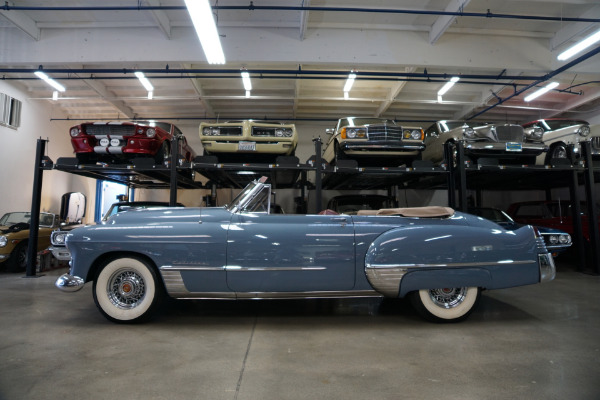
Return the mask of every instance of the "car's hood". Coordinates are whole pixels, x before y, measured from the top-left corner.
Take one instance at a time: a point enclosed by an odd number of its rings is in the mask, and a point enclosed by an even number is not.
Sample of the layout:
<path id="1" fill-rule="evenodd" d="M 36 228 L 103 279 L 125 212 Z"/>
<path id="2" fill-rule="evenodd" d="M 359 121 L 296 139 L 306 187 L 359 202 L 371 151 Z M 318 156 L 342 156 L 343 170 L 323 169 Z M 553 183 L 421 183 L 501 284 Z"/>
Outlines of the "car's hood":
<path id="1" fill-rule="evenodd" d="M 191 222 L 198 222 L 205 219 L 214 217 L 225 218 L 230 216 L 230 212 L 222 207 L 207 208 L 193 207 L 178 208 L 167 207 L 163 208 L 141 209 L 128 210 L 114 215 L 101 225 L 107 226 L 116 225 L 155 225 L 168 223 Z"/>

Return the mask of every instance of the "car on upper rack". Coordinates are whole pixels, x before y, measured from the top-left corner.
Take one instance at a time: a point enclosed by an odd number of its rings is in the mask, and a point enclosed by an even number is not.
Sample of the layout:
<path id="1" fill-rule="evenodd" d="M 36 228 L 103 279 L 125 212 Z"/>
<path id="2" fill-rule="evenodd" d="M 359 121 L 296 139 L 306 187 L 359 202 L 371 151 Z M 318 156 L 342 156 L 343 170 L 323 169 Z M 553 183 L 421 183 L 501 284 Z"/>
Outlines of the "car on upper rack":
<path id="1" fill-rule="evenodd" d="M 445 207 L 379 209 L 374 215 L 322 215 L 270 214 L 271 188 L 264 177 L 250 183 L 226 207 L 144 210 L 116 214 L 103 225 L 76 228 L 67 235 L 66 244 L 72 255 L 70 271 L 58 278 L 55 285 L 65 292 L 79 291 L 87 282 L 93 282 L 92 295 L 101 313 L 113 322 L 133 322 L 148 318 L 160 304 L 163 293 L 178 299 L 279 299 L 361 297 L 408 297 L 417 310 L 427 319 L 444 322 L 458 321 L 467 317 L 478 303 L 482 290 L 527 285 L 552 280 L 555 275 L 554 261 L 538 233 L 529 225 L 509 232 L 493 222 Z"/>
<path id="2" fill-rule="evenodd" d="M 513 124 L 488 124 L 479 126 L 464 121 L 442 120 L 431 125 L 425 132 L 425 141 L 426 149 L 422 152 L 423 159 L 431 161 L 437 165 L 447 162 L 445 154 L 445 144 L 454 144 L 460 141 L 464 144 L 464 155 L 474 162 L 479 158 L 494 158 L 503 163 L 533 165 L 537 156 L 547 151 L 549 147 L 542 142 L 543 131 L 540 127 L 526 130 L 522 126 Z M 453 150 L 450 155 L 455 165 L 456 152 L 456 146 L 453 146 Z"/>
<path id="3" fill-rule="evenodd" d="M 550 165 L 552 159 L 569 159 L 572 163 L 581 157 L 581 142 L 591 140 L 593 156 L 600 155 L 600 135 L 590 136 L 590 127 L 588 122 L 582 120 L 564 119 L 540 119 L 523 124 L 526 132 L 533 129 L 540 128 L 543 130 L 543 140 L 545 144 L 549 146 L 548 152 L 537 157 L 536 163 L 540 165 Z M 573 154 L 569 154 L 569 149 L 572 144 Z"/>
<path id="4" fill-rule="evenodd" d="M 146 201 L 120 201 L 112 204 L 99 222 L 104 225 L 109 218 L 121 212 L 152 208 L 162 208 L 169 207 L 170 202 Z M 71 260 L 71 255 L 66 246 L 65 240 L 70 231 L 83 225 L 67 225 L 53 231 L 52 232 L 50 238 L 51 245 L 49 248 L 55 258 L 60 261 L 67 261 Z M 177 203 L 176 207 L 184 207 L 182 203 Z"/>
<path id="5" fill-rule="evenodd" d="M 385 208 L 398 208 L 398 202 L 394 197 L 375 194 L 350 194 L 336 196 L 330 199 L 327 204 L 327 210 L 331 210 L 341 214 L 353 215 L 357 214 L 359 210 L 377 210 Z"/>
<path id="6" fill-rule="evenodd" d="M 534 226 L 540 233 L 544 240 L 547 249 L 551 252 L 554 257 L 565 251 L 572 245 L 572 241 L 571 237 L 568 233 L 558 229 L 541 226 Z M 524 225 L 516 222 L 506 213 L 499 209 L 488 207 L 468 207 L 468 213 L 482 217 L 494 222 L 508 230 L 513 230 L 518 229 Z"/>
<path id="7" fill-rule="evenodd" d="M 324 148 L 322 157 L 328 164 L 337 165 L 339 161 L 349 159 L 370 163 L 385 164 L 391 166 L 398 166 L 404 164 L 410 164 L 413 160 L 421 160 L 421 153 L 425 147 L 423 143 L 424 135 L 422 128 L 405 126 L 399 124 L 392 120 L 382 118 L 362 117 L 348 117 L 339 119 L 335 128 L 325 130 L 330 136 Z"/>
<path id="8" fill-rule="evenodd" d="M 167 165 L 170 161 L 173 149 L 171 148 L 173 140 L 177 139 L 178 163 L 191 162 L 196 156 L 195 151 L 188 145 L 187 140 L 179 128 L 172 124 L 166 122 L 144 121 L 118 121 L 114 122 L 88 122 L 77 125 L 70 128 L 71 142 L 77 159 L 80 164 L 86 164 L 99 162 L 110 163 L 126 163 L 135 158 L 152 158 L 157 165 Z"/>
<path id="9" fill-rule="evenodd" d="M 30 231 L 31 212 L 11 212 L 3 215 L 0 219 L 0 265 L 4 265 L 8 271 L 13 272 L 24 271 L 27 265 L 27 250 Z M 38 241 L 37 251 L 41 251 L 47 248 L 50 243 L 50 234 L 58 225 L 58 216 L 51 213 L 41 212 L 39 218 Z"/>
<path id="10" fill-rule="evenodd" d="M 232 162 L 254 161 L 259 162 L 274 162 L 278 156 L 294 156 L 298 141 L 298 136 L 295 125 L 279 122 L 255 120 L 235 120 L 224 122 L 201 122 L 199 129 L 200 138 L 205 156 L 213 155 L 217 157 L 219 161 Z"/>

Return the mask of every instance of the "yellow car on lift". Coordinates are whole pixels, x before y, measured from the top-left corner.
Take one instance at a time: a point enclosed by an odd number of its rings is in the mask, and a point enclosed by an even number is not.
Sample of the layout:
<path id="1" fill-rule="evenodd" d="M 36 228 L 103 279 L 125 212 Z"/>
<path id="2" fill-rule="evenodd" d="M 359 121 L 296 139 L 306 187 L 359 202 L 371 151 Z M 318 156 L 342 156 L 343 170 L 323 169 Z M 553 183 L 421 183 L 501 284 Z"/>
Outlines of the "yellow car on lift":
<path id="1" fill-rule="evenodd" d="M 277 156 L 294 156 L 298 140 L 295 124 L 285 124 L 280 122 L 253 120 L 237 120 L 219 123 L 201 122 L 199 130 L 200 137 L 204 150 L 204 155 L 216 155 L 220 161 L 230 161 L 235 162 L 242 161 L 273 162 Z"/>
<path id="2" fill-rule="evenodd" d="M 0 219 L 0 266 L 6 266 L 6 269 L 10 272 L 24 271 L 27 264 L 27 251 L 30 227 L 31 212 L 11 212 L 3 215 Z M 50 244 L 50 237 L 51 233 L 59 224 L 58 218 L 55 214 L 49 213 L 40 213 L 38 242 L 37 251 L 41 251 L 47 248 Z"/>

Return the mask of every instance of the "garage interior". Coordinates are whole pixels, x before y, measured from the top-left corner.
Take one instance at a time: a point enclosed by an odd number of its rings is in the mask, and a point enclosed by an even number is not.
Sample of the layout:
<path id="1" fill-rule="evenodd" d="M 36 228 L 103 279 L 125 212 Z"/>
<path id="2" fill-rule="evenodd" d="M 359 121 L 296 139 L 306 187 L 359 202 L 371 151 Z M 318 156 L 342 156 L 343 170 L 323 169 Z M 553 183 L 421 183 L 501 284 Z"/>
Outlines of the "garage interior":
<path id="1" fill-rule="evenodd" d="M 277 202 L 288 213 L 295 213 L 300 197 L 309 213 L 323 210 L 330 198 L 341 194 L 372 193 L 395 196 L 400 206 L 451 205 L 461 209 L 468 202 L 504 210 L 514 202 L 547 199 L 569 201 L 575 191 L 581 200 L 600 200 L 600 168 L 596 162 L 586 167 L 529 168 L 496 166 L 466 170 L 462 187 L 450 189 L 446 170 L 424 164 L 421 169 L 398 165 L 377 169 L 335 168 L 315 162 L 338 118 L 357 116 L 387 118 L 424 129 L 441 119 L 522 124 L 539 119 L 564 118 L 588 121 L 592 135 L 600 136 L 600 44 L 596 43 L 566 61 L 556 57 L 569 47 L 600 32 L 600 6 L 597 1 L 575 0 L 480 1 L 476 0 L 389 1 L 361 2 L 356 0 L 210 1 L 225 61 L 209 64 L 183 0 L 109 1 L 64 0 L 49 2 L 23 0 L 0 5 L 0 95 L 19 101 L 19 119 L 0 123 L 1 194 L 0 213 L 29 210 L 38 195 L 40 211 L 58 213 L 63 193 L 82 192 L 87 198 L 85 224 L 96 221 L 100 180 L 121 182 L 135 191 L 135 200 L 176 201 L 190 207 L 227 204 L 251 178 L 265 174 L 276 183 Z M 600 364 L 600 302 L 597 257 L 572 249 L 556 258 L 557 278 L 551 283 L 487 292 L 470 318 L 458 324 L 433 324 L 422 321 L 404 300 L 356 299 L 241 301 L 171 301 L 149 324 L 119 325 L 106 321 L 95 309 L 90 285 L 70 296 L 54 289 L 54 280 L 68 268 L 64 264 L 26 274 L 0 271 L 0 323 L 6 336 L 0 351 L 0 399 L 95 398 L 169 399 L 428 398 L 472 399 L 600 398 L 597 381 Z M 165 170 L 149 175 L 143 167 L 83 168 L 74 163 L 69 128 L 85 121 L 161 120 L 176 124 L 199 156 L 203 151 L 198 132 L 200 122 L 252 119 L 295 123 L 298 132 L 297 163 L 278 165 L 196 163 L 192 182 Z M 554 81 L 559 85 L 533 101 L 524 97 Z M 66 89 L 59 91 L 34 74 L 42 71 Z M 142 71 L 154 87 L 150 95 L 134 72 Z M 444 95 L 438 91 L 455 77 L 461 78 Z M 249 72 L 252 90 L 246 90 L 240 75 Z M 35 157 L 43 142 L 43 166 Z M 343 90 L 351 74 L 355 78 L 350 90 Z M 35 177 L 41 178 L 41 190 L 35 189 Z"/>

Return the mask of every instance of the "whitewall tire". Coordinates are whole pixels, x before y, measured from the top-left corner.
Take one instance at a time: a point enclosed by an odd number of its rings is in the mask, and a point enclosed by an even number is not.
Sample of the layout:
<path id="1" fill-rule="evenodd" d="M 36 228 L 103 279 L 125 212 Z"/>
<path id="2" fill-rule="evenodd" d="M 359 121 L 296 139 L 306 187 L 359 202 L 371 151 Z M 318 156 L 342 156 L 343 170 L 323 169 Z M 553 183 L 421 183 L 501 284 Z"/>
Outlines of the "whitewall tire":
<path id="1" fill-rule="evenodd" d="M 131 257 L 125 257 L 109 260 L 100 270 L 93 286 L 93 294 L 95 303 L 105 317 L 114 322 L 138 322 L 146 319 L 152 315 L 153 311 L 157 308 L 162 296 L 162 287 L 155 271 L 148 263 L 140 259 Z"/>
<path id="2" fill-rule="evenodd" d="M 477 287 L 462 287 L 458 288 L 424 289 L 418 291 L 412 292 L 410 298 L 411 302 L 415 308 L 422 316 L 431 321 L 436 322 L 456 322 L 466 319 L 478 303 L 480 298 L 481 289 Z"/>

